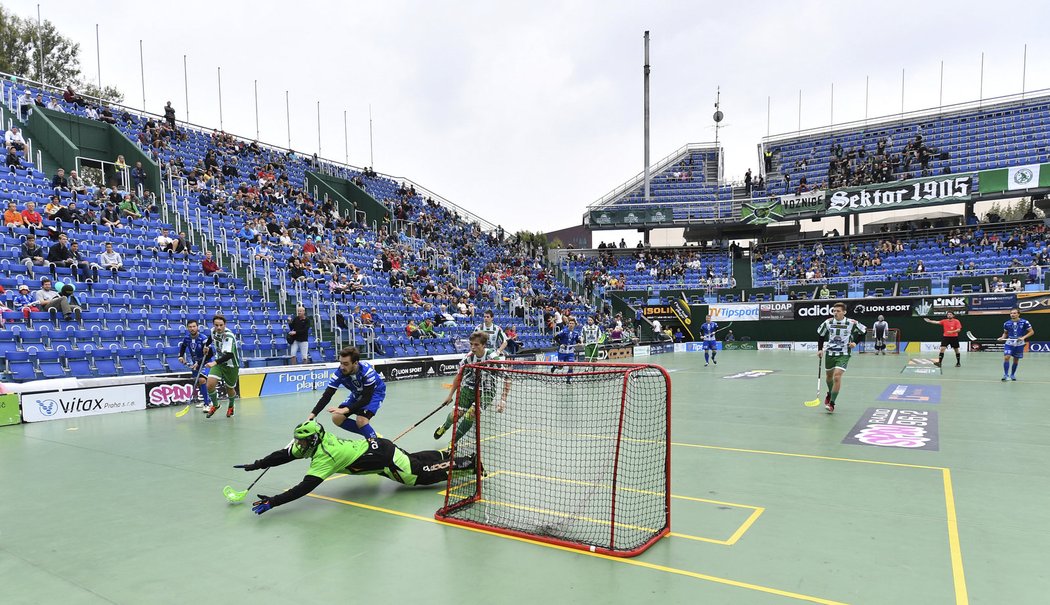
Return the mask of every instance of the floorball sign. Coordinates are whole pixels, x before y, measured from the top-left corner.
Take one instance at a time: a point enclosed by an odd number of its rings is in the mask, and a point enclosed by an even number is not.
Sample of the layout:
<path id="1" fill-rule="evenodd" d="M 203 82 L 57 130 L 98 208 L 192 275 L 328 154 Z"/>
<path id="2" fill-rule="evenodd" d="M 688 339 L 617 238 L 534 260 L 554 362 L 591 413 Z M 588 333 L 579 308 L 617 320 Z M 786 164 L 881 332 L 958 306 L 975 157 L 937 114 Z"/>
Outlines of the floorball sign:
<path id="1" fill-rule="evenodd" d="M 909 449 L 938 450 L 937 413 L 931 411 L 907 410 L 888 408 L 868 408 L 853 428 L 842 442 L 844 444 L 902 448 Z"/>

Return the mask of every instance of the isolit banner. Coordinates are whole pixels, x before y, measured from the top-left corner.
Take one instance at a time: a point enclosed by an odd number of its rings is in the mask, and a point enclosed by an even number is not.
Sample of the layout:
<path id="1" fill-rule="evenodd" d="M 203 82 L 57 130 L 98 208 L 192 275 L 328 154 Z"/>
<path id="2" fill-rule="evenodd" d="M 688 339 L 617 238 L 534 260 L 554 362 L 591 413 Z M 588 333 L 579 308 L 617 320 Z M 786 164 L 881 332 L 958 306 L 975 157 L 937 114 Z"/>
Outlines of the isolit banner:
<path id="1" fill-rule="evenodd" d="M 146 398 L 144 384 L 134 384 L 109 387 L 33 393 L 23 394 L 21 399 L 23 418 L 26 422 L 36 422 L 146 409 Z"/>
<path id="2" fill-rule="evenodd" d="M 758 321 L 760 318 L 760 305 L 756 303 L 739 303 L 735 304 L 711 304 L 708 308 L 708 312 L 712 317 L 712 321 L 719 322 L 744 321 Z"/>

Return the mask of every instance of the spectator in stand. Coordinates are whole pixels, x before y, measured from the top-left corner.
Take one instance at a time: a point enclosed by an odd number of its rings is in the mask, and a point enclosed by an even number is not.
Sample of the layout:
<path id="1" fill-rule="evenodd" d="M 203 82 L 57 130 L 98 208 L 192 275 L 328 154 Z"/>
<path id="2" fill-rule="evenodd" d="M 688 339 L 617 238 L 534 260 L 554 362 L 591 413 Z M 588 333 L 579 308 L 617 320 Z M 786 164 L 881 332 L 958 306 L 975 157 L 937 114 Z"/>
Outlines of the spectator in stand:
<path id="1" fill-rule="evenodd" d="M 97 265 L 93 267 L 84 257 L 79 248 L 79 243 L 73 240 L 69 246 L 71 257 L 75 263 L 74 270 L 74 274 L 78 273 L 84 280 L 89 281 L 98 282 L 98 270 Z M 89 279 L 89 275 L 94 276 Z"/>
<path id="2" fill-rule="evenodd" d="M 49 198 L 49 202 L 44 206 L 44 214 L 49 220 L 53 220 L 55 216 L 61 208 L 61 198 L 57 195 L 53 195 Z"/>
<path id="3" fill-rule="evenodd" d="M 831 293 L 829 288 L 827 284 L 823 284 L 820 289 L 818 294 L 818 298 L 823 299 L 831 299 Z"/>
<path id="4" fill-rule="evenodd" d="M 144 192 L 147 185 L 147 174 L 142 165 L 141 161 L 137 161 L 131 171 L 131 178 L 133 191 L 139 191 L 140 187 Z"/>
<path id="5" fill-rule="evenodd" d="M 409 319 L 407 324 L 405 328 L 406 334 L 409 338 L 418 339 L 422 337 L 422 333 L 416 324 L 414 320 Z"/>
<path id="6" fill-rule="evenodd" d="M 30 289 L 27 284 L 23 283 L 18 286 L 18 294 L 14 297 L 12 305 L 14 310 L 21 311 L 27 322 L 30 318 L 30 313 L 40 311 L 36 299 L 34 295 L 30 293 Z"/>
<path id="7" fill-rule="evenodd" d="M 175 241 L 175 239 L 171 237 L 167 228 L 161 228 L 161 234 L 155 238 L 155 251 L 159 253 L 166 252 L 172 253 L 172 247 Z"/>
<path id="8" fill-rule="evenodd" d="M 12 201 L 8 203 L 8 206 L 4 214 L 4 222 L 7 227 L 22 227 L 24 223 L 21 212 L 18 211 L 16 202 Z"/>
<path id="9" fill-rule="evenodd" d="M 22 168 L 21 161 L 17 151 L 13 148 L 8 148 L 5 160 L 5 165 L 10 173 L 13 173 L 17 170 Z"/>
<path id="10" fill-rule="evenodd" d="M 430 317 L 426 317 L 419 325 L 420 338 L 436 338 L 439 334 L 435 332 L 433 321 Z"/>
<path id="11" fill-rule="evenodd" d="M 164 108 L 164 118 L 167 122 L 169 127 L 174 130 L 176 127 L 176 118 L 175 111 L 170 101 L 168 101 Z"/>
<path id="12" fill-rule="evenodd" d="M 309 352 L 309 332 L 312 326 L 311 320 L 307 316 L 305 307 L 298 305 L 296 315 L 289 320 L 289 330 L 287 336 L 290 347 L 289 358 L 290 356 L 289 364 L 293 365 L 297 363 L 297 352 L 302 364 L 310 363 Z"/>
<path id="13" fill-rule="evenodd" d="M 44 277 L 41 281 L 41 289 L 34 293 L 37 306 L 42 310 L 56 313 L 61 312 L 64 319 L 68 321 L 74 319 L 74 309 L 71 305 L 67 297 L 58 292 L 53 289 L 51 280 Z M 75 307 L 77 318 L 79 322 L 80 307 Z"/>
<path id="14" fill-rule="evenodd" d="M 134 196 L 129 193 L 124 193 L 124 200 L 118 209 L 121 211 L 121 215 L 131 221 L 136 219 L 134 218 L 142 218 L 142 210 L 139 209 L 139 204 L 135 203 Z"/>
<path id="15" fill-rule="evenodd" d="M 30 90 L 27 88 L 17 100 L 18 110 L 21 121 L 27 121 L 31 111 L 35 106 L 35 101 Z"/>
<path id="16" fill-rule="evenodd" d="M 518 335 L 516 325 L 511 325 L 505 332 L 507 345 L 506 350 L 511 355 L 515 355 L 524 346 Z"/>
<path id="17" fill-rule="evenodd" d="M 22 213 L 23 223 L 28 227 L 42 227 L 43 223 L 43 218 L 41 214 L 36 211 L 36 204 L 32 201 L 26 202 L 26 206 Z"/>
<path id="18" fill-rule="evenodd" d="M 224 270 L 220 267 L 214 259 L 211 251 L 205 251 L 202 263 L 202 270 L 204 275 L 208 277 L 214 277 L 215 284 L 218 285 L 220 276 L 225 274 Z"/>
<path id="19" fill-rule="evenodd" d="M 171 246 L 173 255 L 183 254 L 188 258 L 191 253 L 190 244 L 185 232 L 181 232 L 175 237 Z"/>
<path id="20" fill-rule="evenodd" d="M 82 107 L 86 105 L 84 97 L 76 93 L 70 84 L 63 93 L 63 100 L 69 103 Z"/>
<path id="21" fill-rule="evenodd" d="M 65 113 L 65 110 L 59 101 L 54 96 L 48 99 L 45 107 L 50 110 L 62 113 Z"/>
<path id="22" fill-rule="evenodd" d="M 16 151 L 25 152 L 27 144 L 18 126 L 12 126 L 5 134 L 5 145 L 9 151 Z"/>
<path id="23" fill-rule="evenodd" d="M 52 269 L 52 275 L 56 274 L 55 268 L 59 267 L 70 267 L 74 281 L 79 281 L 78 262 L 72 257 L 67 235 L 63 233 L 58 236 L 58 241 L 51 246 L 49 250 L 46 258 Z"/>
<path id="24" fill-rule="evenodd" d="M 51 182 L 51 186 L 56 192 L 61 191 L 70 191 L 69 183 L 63 168 L 58 168 Z"/>
<path id="25" fill-rule="evenodd" d="M 123 268 L 122 257 L 119 253 L 114 250 L 112 243 L 106 241 L 104 252 L 100 253 L 99 258 L 99 265 L 102 269 L 110 271 L 114 280 L 118 277 L 118 271 Z"/>
<path id="26" fill-rule="evenodd" d="M 29 234 L 26 238 L 25 242 L 20 248 L 20 263 L 26 265 L 30 278 L 34 278 L 34 266 L 43 266 L 46 262 L 45 258 L 46 254 L 43 248 L 38 245 L 34 234 Z"/>
<path id="27" fill-rule="evenodd" d="M 75 200 L 79 198 L 77 197 L 87 195 L 87 188 L 86 184 L 76 171 L 74 170 L 69 173 L 68 181 L 69 189 L 73 194 L 73 199 Z"/>
<path id="28" fill-rule="evenodd" d="M 111 232 L 115 228 L 123 227 L 121 215 L 116 206 L 112 201 L 107 201 L 101 217 L 101 224 L 106 227 L 110 228 Z"/>

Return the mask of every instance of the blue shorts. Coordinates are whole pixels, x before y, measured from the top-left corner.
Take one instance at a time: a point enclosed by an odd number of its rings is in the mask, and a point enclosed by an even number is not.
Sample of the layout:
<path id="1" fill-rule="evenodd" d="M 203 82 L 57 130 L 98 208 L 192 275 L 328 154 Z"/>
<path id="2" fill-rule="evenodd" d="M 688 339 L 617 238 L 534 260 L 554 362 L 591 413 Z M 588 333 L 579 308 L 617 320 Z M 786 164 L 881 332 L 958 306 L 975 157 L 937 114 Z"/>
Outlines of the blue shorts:
<path id="1" fill-rule="evenodd" d="M 385 390 L 383 391 L 378 391 L 373 394 L 372 398 L 368 404 L 362 408 L 359 414 L 370 418 L 376 414 L 381 406 L 383 401 L 385 398 Z M 338 407 L 353 408 L 354 404 L 356 401 L 356 396 L 351 395 Z"/>
<path id="2" fill-rule="evenodd" d="M 560 351 L 557 355 L 558 361 L 563 362 L 576 362 L 576 357 L 575 353 L 560 353 Z"/>
<path id="3" fill-rule="evenodd" d="M 1023 358 L 1025 345 L 1004 345 L 1004 355 L 1013 357 L 1019 359 Z"/>
<path id="4" fill-rule="evenodd" d="M 702 344 L 702 350 L 710 350 L 714 351 L 717 350 L 717 341 L 713 340 L 704 340 Z"/>

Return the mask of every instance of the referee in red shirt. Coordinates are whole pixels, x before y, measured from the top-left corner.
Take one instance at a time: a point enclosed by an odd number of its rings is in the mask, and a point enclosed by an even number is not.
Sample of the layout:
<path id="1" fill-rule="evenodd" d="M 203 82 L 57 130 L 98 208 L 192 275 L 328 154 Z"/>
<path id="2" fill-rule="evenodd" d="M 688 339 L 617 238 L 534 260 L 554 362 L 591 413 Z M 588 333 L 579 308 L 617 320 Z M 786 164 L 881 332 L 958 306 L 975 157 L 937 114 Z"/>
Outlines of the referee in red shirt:
<path id="1" fill-rule="evenodd" d="M 932 320 L 928 318 L 923 318 L 925 322 L 936 325 L 941 325 L 943 332 L 942 339 L 940 347 L 939 358 L 935 365 L 941 367 L 946 349 L 951 346 L 955 351 L 956 361 L 956 367 L 961 367 L 961 360 L 959 340 L 959 335 L 963 326 L 960 321 L 956 319 L 953 312 L 948 311 L 945 319 L 937 321 Z"/>

